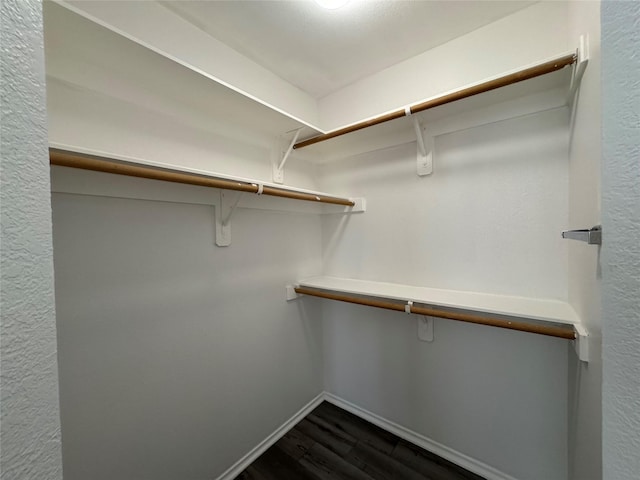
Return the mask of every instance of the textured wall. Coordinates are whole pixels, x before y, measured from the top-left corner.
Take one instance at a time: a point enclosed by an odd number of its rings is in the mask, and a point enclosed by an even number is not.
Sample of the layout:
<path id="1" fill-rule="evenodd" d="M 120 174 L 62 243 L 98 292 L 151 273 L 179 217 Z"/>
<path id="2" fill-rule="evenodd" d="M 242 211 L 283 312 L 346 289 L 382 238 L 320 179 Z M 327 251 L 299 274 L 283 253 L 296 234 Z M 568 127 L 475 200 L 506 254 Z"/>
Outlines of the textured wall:
<path id="1" fill-rule="evenodd" d="M 598 480 L 602 478 L 601 405 L 602 364 L 601 359 L 601 284 L 600 249 L 582 242 L 566 241 L 569 258 L 569 300 L 589 332 L 589 344 L 590 358 L 588 363 L 578 361 L 572 347 L 569 352 L 569 373 L 570 409 L 569 420 L 570 478 L 576 480 Z M 580 35 L 589 35 L 589 63 L 581 83 L 575 106 L 569 152 L 569 221 L 567 228 L 575 229 L 588 228 L 601 223 L 600 207 L 601 131 L 601 75 L 600 52 L 600 3 L 595 1 L 568 2 L 569 23 L 568 34 L 569 43 L 576 46 Z"/>
<path id="2" fill-rule="evenodd" d="M 62 477 L 60 446 L 55 312 L 54 308 L 51 219 L 47 141 L 41 3 L 37 0 L 3 0 L 1 10 L 2 104 L 0 198 L 1 209 L 0 220 L 2 239 L 0 253 L 2 322 L 1 327 L 1 456 L 1 479 L 41 479 L 54 480 Z"/>
<path id="3" fill-rule="evenodd" d="M 604 478 L 620 480 L 637 479 L 640 468 L 640 331 L 640 123 L 639 115 L 640 107 L 640 2 L 607 2 L 602 3 L 603 119 L 603 191 L 602 208 L 604 237 L 602 250 L 603 282 L 603 448 Z"/>

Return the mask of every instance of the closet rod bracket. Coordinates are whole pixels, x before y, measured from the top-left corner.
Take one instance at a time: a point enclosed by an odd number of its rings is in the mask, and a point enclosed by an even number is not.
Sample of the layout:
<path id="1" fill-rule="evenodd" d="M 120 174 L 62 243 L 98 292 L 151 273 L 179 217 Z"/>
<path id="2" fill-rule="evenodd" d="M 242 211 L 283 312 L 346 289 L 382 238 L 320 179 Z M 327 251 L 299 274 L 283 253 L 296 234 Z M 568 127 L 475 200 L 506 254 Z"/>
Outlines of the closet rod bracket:
<path id="1" fill-rule="evenodd" d="M 285 151 L 281 151 L 282 159 L 276 158 L 273 163 L 273 172 L 272 170 L 273 181 L 280 184 L 284 183 L 284 168 L 286 163 L 301 132 L 304 127 L 300 127 L 294 131 L 293 137 Z"/>
<path id="2" fill-rule="evenodd" d="M 589 51 L 589 39 L 588 35 L 581 35 L 579 39 L 578 47 L 576 51 L 576 62 L 574 66 L 567 98 L 567 104 L 571 105 L 574 101 L 577 92 L 589 61 L 590 52 Z"/>
<path id="3" fill-rule="evenodd" d="M 429 342 L 429 343 L 433 342 L 434 338 L 434 318 L 426 315 L 417 315 L 417 336 L 420 341 Z M 408 300 L 406 305 L 404 307 L 405 313 L 410 314 L 412 313 L 413 301 Z"/>
<path id="4" fill-rule="evenodd" d="M 231 219 L 233 214 L 241 199 L 243 192 L 235 192 L 224 190 L 220 190 L 219 196 L 219 200 L 215 206 L 215 215 L 216 238 L 215 242 L 217 246 L 222 247 L 229 246 L 231 243 Z"/>
<path id="5" fill-rule="evenodd" d="M 286 285 L 285 288 L 285 297 L 287 301 L 289 301 L 294 300 L 302 296 L 295 291 L 295 289 L 299 286 L 297 285 Z"/>
<path id="6" fill-rule="evenodd" d="M 433 137 L 426 135 L 426 131 L 422 126 L 418 118 L 413 114 L 412 119 L 417 141 L 417 174 L 420 176 L 430 175 L 433 171 Z M 410 115 L 410 109 L 407 107 L 405 111 L 407 115 Z"/>
<path id="7" fill-rule="evenodd" d="M 419 315 L 417 319 L 417 335 L 419 340 L 430 343 L 434 341 L 434 317 L 427 316 L 423 315 Z"/>
<path id="8" fill-rule="evenodd" d="M 588 332 L 584 326 L 580 324 L 576 324 L 574 328 L 576 335 L 576 339 L 573 341 L 575 350 L 579 360 L 583 362 L 589 362 L 589 337 Z"/>

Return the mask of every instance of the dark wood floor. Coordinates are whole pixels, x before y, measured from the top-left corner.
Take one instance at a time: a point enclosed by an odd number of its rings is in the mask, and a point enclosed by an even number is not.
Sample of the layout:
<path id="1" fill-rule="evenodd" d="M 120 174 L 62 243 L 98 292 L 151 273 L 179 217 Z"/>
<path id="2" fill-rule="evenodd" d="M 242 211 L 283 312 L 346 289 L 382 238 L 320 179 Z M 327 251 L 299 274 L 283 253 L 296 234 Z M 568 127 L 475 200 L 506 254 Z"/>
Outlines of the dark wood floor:
<path id="1" fill-rule="evenodd" d="M 299 423 L 236 478 L 236 480 L 403 480 L 485 480 L 480 477 L 405 441 L 325 401 Z"/>

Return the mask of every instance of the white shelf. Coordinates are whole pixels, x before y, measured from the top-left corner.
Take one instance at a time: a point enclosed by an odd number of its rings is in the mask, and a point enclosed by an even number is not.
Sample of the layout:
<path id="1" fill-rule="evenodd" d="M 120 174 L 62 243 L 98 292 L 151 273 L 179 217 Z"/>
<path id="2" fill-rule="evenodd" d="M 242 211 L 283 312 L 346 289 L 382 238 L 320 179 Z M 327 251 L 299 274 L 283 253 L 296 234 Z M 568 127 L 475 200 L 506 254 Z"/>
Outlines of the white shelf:
<path id="1" fill-rule="evenodd" d="M 502 315 L 555 323 L 574 325 L 579 325 L 580 321 L 576 313 L 568 303 L 551 299 L 541 299 L 463 291 L 449 290 L 390 283 L 359 280 L 325 276 L 307 278 L 299 282 L 301 286 L 351 294 L 378 297 L 389 299 L 405 301 L 491 314 Z"/>
<path id="2" fill-rule="evenodd" d="M 237 131 L 245 132 L 242 140 L 259 142 L 259 138 L 276 137 L 294 129 L 303 128 L 302 135 L 313 135 L 322 132 L 304 121 L 217 81 L 211 79 L 179 63 L 56 4 L 45 2 L 45 18 L 48 27 L 45 31 L 46 59 L 46 73 L 48 82 L 57 88 L 74 88 L 105 96 L 117 101 L 132 104 L 197 128 L 233 134 Z"/>
<path id="3" fill-rule="evenodd" d="M 120 35 L 103 26 L 66 9 L 82 12 L 63 1 L 64 8 L 54 4 L 45 4 L 45 11 L 49 27 L 45 32 L 48 81 L 56 88 L 80 88 L 168 116 L 195 127 L 234 136 L 243 131 L 242 141 L 263 143 L 302 127 L 300 140 L 326 133 L 321 127 L 224 83 L 191 68 L 187 68 L 175 59 L 151 50 L 148 46 Z M 574 68 L 565 68 L 554 72 L 415 114 L 429 129 L 428 135 L 440 135 L 456 129 L 566 105 Z M 410 117 L 399 119 L 294 151 L 295 155 L 320 163 L 416 140 Z M 515 106 L 515 102 L 526 97 L 532 99 L 527 105 Z M 499 104 L 507 105 L 499 112 L 485 111 Z M 465 118 L 469 112 L 483 111 L 473 120 Z M 442 123 L 459 116 L 463 121 L 454 121 L 454 127 Z M 532 67 L 525 65 L 511 72 L 503 72 L 494 78 Z M 493 77 L 452 90 L 460 90 L 492 79 Z M 439 97 L 452 92 L 443 92 L 433 97 Z"/>

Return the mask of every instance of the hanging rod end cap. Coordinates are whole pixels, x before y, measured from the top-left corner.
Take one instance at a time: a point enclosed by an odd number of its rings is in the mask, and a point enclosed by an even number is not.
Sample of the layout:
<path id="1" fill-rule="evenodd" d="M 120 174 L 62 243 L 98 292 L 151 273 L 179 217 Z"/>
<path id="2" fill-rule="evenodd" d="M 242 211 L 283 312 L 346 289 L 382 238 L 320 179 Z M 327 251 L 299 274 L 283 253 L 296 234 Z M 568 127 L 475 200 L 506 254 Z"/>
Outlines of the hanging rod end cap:
<path id="1" fill-rule="evenodd" d="M 288 301 L 294 300 L 300 297 L 300 295 L 294 289 L 298 286 L 296 285 L 286 285 L 285 289 L 286 299 Z"/>
<path id="2" fill-rule="evenodd" d="M 355 204 L 351 207 L 350 208 L 350 212 L 354 213 L 357 212 L 366 212 L 366 199 L 363 197 L 358 197 L 356 198 L 350 198 L 349 200 L 353 202 Z"/>
<path id="3" fill-rule="evenodd" d="M 574 341 L 574 345 L 576 353 L 580 361 L 585 362 L 589 362 L 589 335 L 587 330 L 582 324 L 578 324 L 574 326 L 576 337 Z"/>

